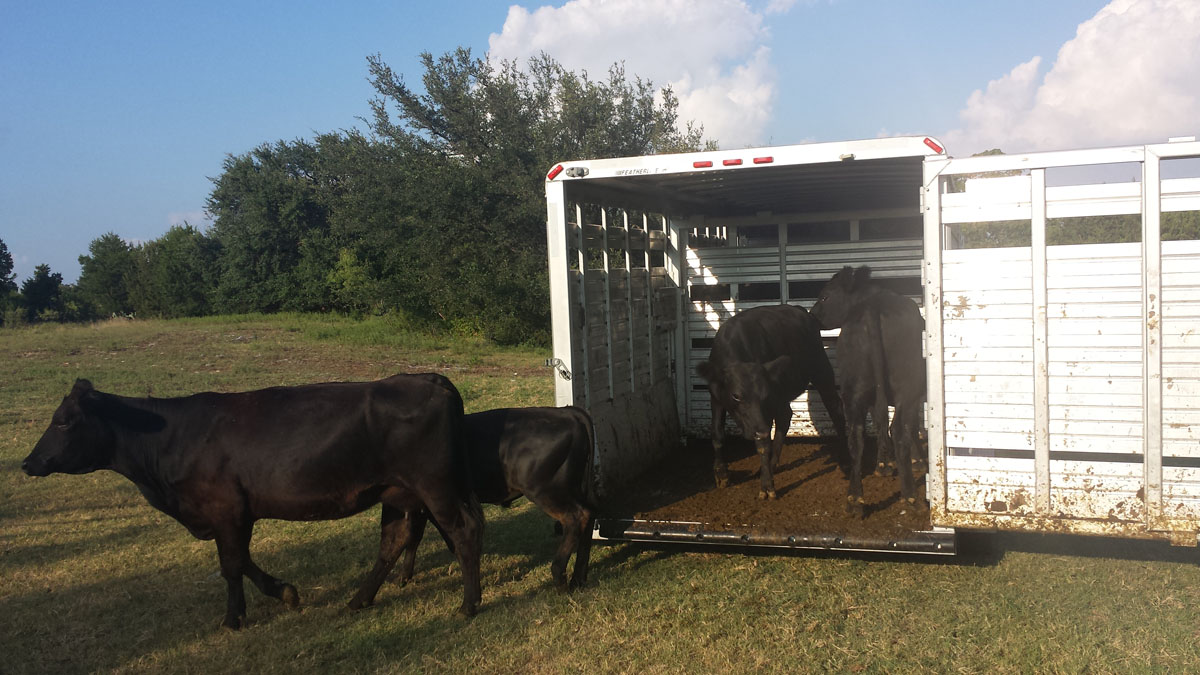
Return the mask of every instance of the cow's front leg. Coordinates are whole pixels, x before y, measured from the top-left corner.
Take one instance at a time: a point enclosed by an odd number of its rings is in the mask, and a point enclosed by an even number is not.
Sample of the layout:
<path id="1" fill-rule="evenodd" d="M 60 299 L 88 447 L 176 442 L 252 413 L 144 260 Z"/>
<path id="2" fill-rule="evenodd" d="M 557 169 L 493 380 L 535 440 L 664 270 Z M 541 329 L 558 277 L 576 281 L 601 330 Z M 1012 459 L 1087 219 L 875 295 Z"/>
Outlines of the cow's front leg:
<path id="1" fill-rule="evenodd" d="M 776 493 L 773 480 L 772 453 L 772 444 L 769 432 L 762 434 L 756 434 L 754 439 L 756 450 L 760 457 L 760 490 L 758 494 L 758 499 L 776 499 Z"/>
<path id="2" fill-rule="evenodd" d="M 299 608 L 299 598 L 297 590 L 290 584 L 282 581 L 265 572 L 254 563 L 249 557 L 246 562 L 246 570 L 245 574 L 263 594 L 281 601 L 290 609 L 294 610 Z"/>
<path id="3" fill-rule="evenodd" d="M 711 399 L 712 422 L 713 467 L 715 483 L 718 487 L 723 488 L 728 486 L 729 479 L 727 465 L 723 457 L 723 445 L 726 410 L 717 397 L 713 395 Z"/>
<path id="4" fill-rule="evenodd" d="M 249 558 L 249 549 L 250 527 L 239 524 L 218 529 L 215 534 L 215 538 L 221 573 L 227 583 L 227 603 L 225 615 L 221 623 L 223 627 L 232 630 L 238 630 L 244 626 L 246 617 L 246 609 L 243 580 Z"/>
<path id="5" fill-rule="evenodd" d="M 773 417 L 774 427 L 774 434 L 771 447 L 772 454 L 771 459 L 773 472 L 778 470 L 781 461 L 782 447 L 786 438 L 791 423 L 792 413 L 790 402 L 786 402 L 778 407 Z"/>

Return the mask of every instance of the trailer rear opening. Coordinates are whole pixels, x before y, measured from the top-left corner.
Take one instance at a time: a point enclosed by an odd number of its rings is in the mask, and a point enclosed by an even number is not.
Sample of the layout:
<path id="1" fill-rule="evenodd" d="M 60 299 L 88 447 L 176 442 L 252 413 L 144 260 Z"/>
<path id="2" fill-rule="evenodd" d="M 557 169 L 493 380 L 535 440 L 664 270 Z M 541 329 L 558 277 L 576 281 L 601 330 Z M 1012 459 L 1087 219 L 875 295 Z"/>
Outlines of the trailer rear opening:
<path id="1" fill-rule="evenodd" d="M 548 237 L 557 403 L 580 405 L 592 413 L 596 429 L 596 487 L 603 504 L 597 537 L 746 545 L 952 552 L 954 527 L 1057 531 L 1165 538 L 1194 545 L 1200 517 L 1200 383 L 1200 278 L 1200 234 L 1164 229 L 1200 216 L 1200 171 L 1175 177 L 1200 151 L 1196 142 L 1032 155 L 950 159 L 936 138 L 907 137 L 833 143 L 560 163 L 547 173 Z M 827 443 L 833 431 L 818 396 L 797 398 L 783 464 L 790 473 L 777 503 L 758 503 L 750 476 L 758 465 L 747 444 L 734 466 L 743 479 L 723 491 L 712 488 L 707 384 L 695 373 L 722 321 L 749 307 L 785 303 L 811 307 L 821 286 L 844 265 L 862 265 L 921 306 L 926 319 L 928 473 L 922 482 L 932 508 L 920 514 L 898 512 L 896 478 L 871 477 L 867 484 L 867 519 L 844 519 L 845 477 Z M 1135 239 L 1072 244 L 1055 237 L 1077 219 L 1116 216 Z M 1059 186 L 1057 173 L 1116 164 L 1126 174 L 1110 183 L 1082 180 Z M 836 369 L 835 333 L 826 333 L 827 350 Z M 1110 313 L 1102 301 L 1110 292 L 1117 301 Z"/>

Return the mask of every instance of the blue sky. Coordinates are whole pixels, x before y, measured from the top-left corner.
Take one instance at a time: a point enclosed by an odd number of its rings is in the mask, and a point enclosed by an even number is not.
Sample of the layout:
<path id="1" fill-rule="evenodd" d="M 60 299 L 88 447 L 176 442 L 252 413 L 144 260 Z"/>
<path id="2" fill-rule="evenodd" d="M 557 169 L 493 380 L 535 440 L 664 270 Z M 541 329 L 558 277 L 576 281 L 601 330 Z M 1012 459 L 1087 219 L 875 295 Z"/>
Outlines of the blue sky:
<path id="1" fill-rule="evenodd" d="M 1200 80 L 1200 1 L 1172 0 L 1097 0 L 937 2 L 910 0 L 579 0 L 541 5 L 459 0 L 455 2 L 246 3 L 0 2 L 0 236 L 13 254 L 19 283 L 41 262 L 73 282 L 90 241 L 111 230 L 129 241 L 152 240 L 183 219 L 204 226 L 204 203 L 227 155 L 245 153 L 259 144 L 357 126 L 369 112 L 366 56 L 377 53 L 411 83 L 420 83 L 419 54 L 469 46 L 476 54 L 521 59 L 542 48 L 566 65 L 600 75 L 614 60 L 660 84 L 672 83 L 686 110 L 726 147 L 849 139 L 911 132 L 940 136 L 956 156 L 999 145 L 1009 152 L 1164 140 L 1167 135 L 1196 134 L 1200 121 L 1194 83 Z M 1118 89 L 1123 78 L 1142 87 L 1173 86 L 1184 103 L 1142 125 L 1115 122 L 1132 114 L 1111 108 L 1138 95 L 1137 89 L 1109 101 L 1089 88 Z M 1043 100 L 1078 100 L 1094 124 L 1065 119 Z M 1110 44 L 1130 44 L 1135 56 L 1111 54 Z"/>

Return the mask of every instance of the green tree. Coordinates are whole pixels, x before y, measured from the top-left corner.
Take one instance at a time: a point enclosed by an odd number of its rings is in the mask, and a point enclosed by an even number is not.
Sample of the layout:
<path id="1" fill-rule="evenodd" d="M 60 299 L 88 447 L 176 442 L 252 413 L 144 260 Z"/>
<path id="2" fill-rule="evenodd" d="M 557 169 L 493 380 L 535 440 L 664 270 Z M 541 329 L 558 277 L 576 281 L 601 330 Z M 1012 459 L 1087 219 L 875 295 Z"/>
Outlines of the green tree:
<path id="1" fill-rule="evenodd" d="M 63 309 L 62 286 L 62 275 L 51 271 L 50 267 L 45 264 L 39 264 L 31 277 L 22 283 L 21 290 L 21 300 L 24 309 L 26 322 L 42 321 L 56 321 L 61 319 Z"/>
<path id="2" fill-rule="evenodd" d="M 336 257 L 336 247 L 329 253 L 324 237 L 328 230 L 328 208 L 324 202 L 318 147 L 310 142 L 298 140 L 263 145 L 244 155 L 227 157 L 208 200 L 208 211 L 215 218 L 211 234 L 221 247 L 220 271 L 214 299 L 216 311 L 231 312 L 323 309 L 322 302 L 307 295 L 304 290 L 324 289 L 324 272 Z M 331 260 L 314 271 L 308 268 L 310 284 L 304 284 L 301 264 L 306 255 L 310 258 L 325 255 Z"/>
<path id="3" fill-rule="evenodd" d="M 133 249 L 133 271 L 127 278 L 130 305 L 138 316 L 152 316 L 168 318 L 205 315 L 211 312 L 210 298 L 215 290 L 218 248 L 212 240 L 194 227 L 186 224 L 170 228 L 162 237 Z"/>
<path id="4" fill-rule="evenodd" d="M 15 306 L 17 287 L 15 282 L 14 261 L 6 244 L 0 238 L 0 325 L 4 324 L 6 315 L 9 309 Z"/>
<path id="5" fill-rule="evenodd" d="M 705 145 L 701 128 L 690 123 L 678 129 L 677 100 L 668 87 L 657 102 L 652 84 L 639 78 L 628 79 L 621 64 L 610 68 L 607 78 L 599 81 L 568 71 L 545 55 L 530 60 L 526 71 L 511 62 L 494 63 L 472 57 L 469 50 L 460 49 L 436 59 L 429 53 L 422 54 L 424 93 L 413 90 L 377 56 L 368 59 L 372 82 L 378 95 L 372 102 L 371 132 L 394 149 L 403 166 L 397 179 L 406 196 L 407 209 L 392 234 L 404 245 L 390 246 L 380 268 L 403 277 L 422 297 L 406 297 L 409 311 L 434 316 L 505 342 L 544 339 L 550 322 L 545 260 L 544 174 L 556 161 L 695 150 Z"/>
<path id="6" fill-rule="evenodd" d="M 121 315 L 130 313 L 133 309 L 128 292 L 127 279 L 134 271 L 133 248 L 119 236 L 111 231 L 90 242 L 88 255 L 78 256 L 82 270 L 76 286 L 81 299 L 91 304 L 97 314 L 101 316 Z"/>

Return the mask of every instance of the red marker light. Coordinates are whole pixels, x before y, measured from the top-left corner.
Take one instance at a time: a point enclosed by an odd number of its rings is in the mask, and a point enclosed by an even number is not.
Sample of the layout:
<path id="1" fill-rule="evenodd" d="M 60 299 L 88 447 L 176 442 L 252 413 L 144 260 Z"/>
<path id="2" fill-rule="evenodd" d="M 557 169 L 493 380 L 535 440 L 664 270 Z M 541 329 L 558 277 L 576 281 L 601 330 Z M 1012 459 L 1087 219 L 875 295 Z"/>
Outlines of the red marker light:
<path id="1" fill-rule="evenodd" d="M 547 180 L 552 180 L 564 170 L 564 167 L 560 164 L 553 168 L 547 175 Z"/>
<path id="2" fill-rule="evenodd" d="M 709 168 L 713 166 L 713 161 L 697 161 L 693 162 L 693 168 Z"/>
<path id="3" fill-rule="evenodd" d="M 944 148 L 939 145 L 934 141 L 928 137 L 924 139 L 925 146 L 926 145 L 940 155 L 944 152 Z"/>
<path id="4" fill-rule="evenodd" d="M 769 156 L 764 157 L 757 157 L 753 159 L 753 164 L 768 164 L 773 162 L 773 157 Z"/>
<path id="5" fill-rule="evenodd" d="M 726 159 L 722 161 L 724 166 L 738 166 L 743 163 L 741 159 Z"/>

